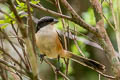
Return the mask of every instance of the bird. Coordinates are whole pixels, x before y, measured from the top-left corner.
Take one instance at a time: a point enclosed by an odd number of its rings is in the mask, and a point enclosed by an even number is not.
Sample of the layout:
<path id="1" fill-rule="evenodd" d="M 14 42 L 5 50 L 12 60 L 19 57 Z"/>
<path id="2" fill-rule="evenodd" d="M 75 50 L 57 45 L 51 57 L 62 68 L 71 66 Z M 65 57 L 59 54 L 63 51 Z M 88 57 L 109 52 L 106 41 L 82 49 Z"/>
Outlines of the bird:
<path id="1" fill-rule="evenodd" d="M 102 64 L 94 60 L 90 59 L 80 56 L 76 55 L 73 53 L 64 49 L 61 42 L 59 38 L 59 35 L 57 31 L 56 26 L 55 24 L 59 22 L 56 18 L 49 16 L 45 16 L 41 18 L 40 18 L 36 25 L 37 25 L 36 27 L 35 34 L 36 42 L 36 46 L 37 46 L 39 50 L 41 55 L 44 55 L 48 57 L 49 58 L 58 58 L 56 57 L 60 56 L 60 58 L 70 59 L 84 66 L 88 66 L 87 67 L 96 71 L 100 73 L 102 72 L 102 74 L 105 70 L 105 66 Z"/>

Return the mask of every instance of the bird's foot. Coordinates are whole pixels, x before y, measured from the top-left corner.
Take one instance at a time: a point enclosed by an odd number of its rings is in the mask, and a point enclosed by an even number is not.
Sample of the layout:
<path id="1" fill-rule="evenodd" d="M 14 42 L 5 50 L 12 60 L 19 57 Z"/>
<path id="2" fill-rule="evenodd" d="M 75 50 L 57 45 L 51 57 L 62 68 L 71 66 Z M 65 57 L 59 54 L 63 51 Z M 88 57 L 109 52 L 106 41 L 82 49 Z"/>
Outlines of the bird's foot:
<path id="1" fill-rule="evenodd" d="M 56 59 L 58 59 L 57 63 L 56 72 L 60 71 L 61 65 L 60 60 L 60 56 L 58 56 L 58 58 Z"/>
<path id="2" fill-rule="evenodd" d="M 46 55 L 45 54 L 41 54 L 39 55 L 41 63 L 43 62 L 44 58 Z"/>

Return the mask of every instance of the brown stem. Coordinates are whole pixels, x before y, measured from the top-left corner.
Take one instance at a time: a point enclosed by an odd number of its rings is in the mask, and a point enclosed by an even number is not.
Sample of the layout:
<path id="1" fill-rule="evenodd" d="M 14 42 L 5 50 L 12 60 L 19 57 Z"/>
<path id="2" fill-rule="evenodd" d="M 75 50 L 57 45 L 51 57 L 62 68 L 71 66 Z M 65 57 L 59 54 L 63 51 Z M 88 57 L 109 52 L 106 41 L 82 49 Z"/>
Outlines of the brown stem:
<path id="1" fill-rule="evenodd" d="M 117 76 L 115 77 L 120 78 L 120 63 L 114 49 L 110 40 L 104 27 L 104 21 L 102 16 L 103 12 L 102 14 L 102 9 L 99 3 L 99 0 L 90 0 L 91 3 L 93 7 L 95 15 L 96 21 L 96 26 L 98 30 L 98 33 L 102 36 L 100 37 L 96 37 L 99 39 L 99 43 L 103 48 L 110 63 L 111 63 L 114 74 L 115 72 L 114 76 Z M 117 80 L 116 78 L 115 80 Z"/>
<path id="2" fill-rule="evenodd" d="M 48 9 L 44 8 L 42 5 L 40 6 L 30 3 L 31 6 L 40 10 L 44 11 L 53 15 L 57 17 L 61 17 L 62 18 L 67 19 L 74 22 L 79 25 L 80 25 L 84 28 L 93 33 L 99 36 L 101 35 L 97 34 L 97 32 L 96 28 L 88 24 L 80 17 L 79 18 L 77 14 L 76 16 L 76 13 L 71 14 L 75 16 L 76 17 L 71 17 L 58 13 Z M 64 5 L 65 5 L 66 9 L 68 9 L 70 11 L 69 9 L 72 8 L 69 4 L 68 6 L 69 3 L 65 0 L 61 0 Z M 25 3 L 25 1 L 23 0 L 19 0 L 21 1 Z M 72 10 L 73 12 L 73 9 Z"/>
<path id="3" fill-rule="evenodd" d="M 28 54 L 29 60 L 31 65 L 33 78 L 31 79 L 36 80 L 37 80 L 38 73 L 38 69 L 37 60 L 33 47 L 32 43 L 27 33 L 27 31 L 26 27 L 25 27 L 23 22 L 18 14 L 18 13 L 14 5 L 11 0 L 7 0 L 7 4 L 8 3 L 11 10 L 14 14 L 19 28 L 21 32 L 23 38 L 25 42 L 26 50 Z M 29 2 L 28 1 L 28 3 L 29 3 Z"/>
<path id="4" fill-rule="evenodd" d="M 47 60 L 48 59 L 43 58 L 46 63 L 49 64 L 52 69 L 55 70 L 57 69 L 54 65 Z M 67 80 L 70 80 L 67 76 L 60 71 L 58 71 L 59 74 Z"/>
<path id="5" fill-rule="evenodd" d="M 2 64 L 13 69 L 18 72 L 25 75 L 27 74 L 21 70 L 20 70 L 15 67 L 11 65 L 5 61 L 1 59 L 0 60 L 0 64 Z"/>
<path id="6" fill-rule="evenodd" d="M 63 17 L 62 21 L 62 25 L 64 30 L 64 41 L 65 49 L 67 50 L 68 49 L 67 46 L 67 42 L 65 32 L 65 27 L 66 29 L 65 25 L 65 21 Z M 56 1 L 56 5 L 58 9 L 58 11 L 61 15 L 62 13 L 62 11 L 60 5 L 59 0 L 54 0 Z M 66 63 L 65 61 L 66 67 L 65 75 L 68 75 L 68 71 L 69 59 L 67 59 Z M 65 78 L 65 80 L 66 80 L 66 79 Z"/>

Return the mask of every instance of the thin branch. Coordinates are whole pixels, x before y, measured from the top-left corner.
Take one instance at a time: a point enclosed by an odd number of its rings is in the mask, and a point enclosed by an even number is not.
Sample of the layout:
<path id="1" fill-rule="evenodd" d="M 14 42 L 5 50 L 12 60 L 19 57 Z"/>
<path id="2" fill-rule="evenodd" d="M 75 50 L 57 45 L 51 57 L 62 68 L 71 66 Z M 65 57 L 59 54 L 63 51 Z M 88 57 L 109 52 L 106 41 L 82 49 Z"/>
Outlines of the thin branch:
<path id="1" fill-rule="evenodd" d="M 78 49 L 78 50 L 83 57 L 85 57 L 84 53 L 82 51 L 79 47 L 78 43 L 77 43 L 75 35 L 78 35 L 76 34 L 75 33 L 73 40 L 74 38 L 74 42 L 75 44 Z M 75 27 L 76 28 L 74 25 L 74 32 L 76 31 Z"/>
<path id="2" fill-rule="evenodd" d="M 6 67 L 6 65 L 0 64 L 0 68 L 1 67 L 5 70 L 11 73 L 11 74 L 14 78 L 16 80 L 21 80 L 17 78 L 19 77 L 18 74 L 16 74 L 16 71 L 12 71 L 14 70 L 9 67 Z"/>
<path id="3" fill-rule="evenodd" d="M 0 9 L 0 12 L 5 15 L 12 19 L 12 20 L 16 20 L 7 13 Z"/>
<path id="4" fill-rule="evenodd" d="M 65 32 L 66 25 L 65 27 L 65 21 L 63 17 L 62 21 L 62 25 L 64 30 L 64 41 L 65 49 L 67 50 L 68 49 L 67 46 L 67 42 Z M 55 0 L 56 4 L 57 9 L 58 7 L 58 11 L 61 15 L 62 13 L 62 11 L 60 5 L 60 1 L 59 0 Z M 65 75 L 68 75 L 68 70 L 69 66 L 68 68 L 69 64 L 69 60 L 68 58 L 66 62 L 64 59 L 65 65 L 66 63 L 66 68 Z"/>
<path id="5" fill-rule="evenodd" d="M 9 38 L 17 38 L 18 41 L 21 46 L 24 56 L 25 63 L 24 63 L 27 69 L 30 70 L 30 65 L 28 59 L 28 57 L 26 57 L 27 53 L 26 55 L 24 44 L 26 42 L 22 41 L 24 40 L 20 38 L 23 38 L 18 36 L 18 32 L 15 28 L 15 26 L 14 26 L 12 21 L 11 20 L 11 25 L 16 35 L 14 36 L 8 36 Z M 18 37 L 16 37 L 16 36 L 17 36 Z M 26 58 L 27 58 L 27 59 L 26 60 Z"/>
<path id="6" fill-rule="evenodd" d="M 53 15 L 58 16 L 69 20 L 73 19 L 71 17 L 64 15 L 61 14 L 48 9 L 43 7 L 41 4 L 41 6 L 30 3 L 31 6 L 33 7 L 41 10 L 49 13 Z M 24 3 L 26 2 L 23 0 L 19 0 Z"/>
<path id="7" fill-rule="evenodd" d="M 104 14 L 103 15 L 103 16 L 106 21 L 115 32 L 116 30 L 109 20 L 106 18 Z"/>
<path id="8" fill-rule="evenodd" d="M 18 67 L 21 67 L 24 71 L 28 72 L 21 64 L 10 55 L 8 54 L 10 53 L 5 52 L 5 50 L 4 49 L 0 47 L 0 50 L 7 56 L 14 62 L 18 65 L 20 66 Z"/>
<path id="9" fill-rule="evenodd" d="M 120 3 L 119 5 L 120 1 L 119 0 L 115 1 L 118 3 L 116 3 L 117 7 L 117 11 L 115 13 L 113 6 L 113 1 L 111 0 L 109 0 L 109 3 L 112 14 L 113 19 L 115 27 L 116 41 L 117 41 L 118 51 L 120 55 L 120 17 L 119 19 L 120 15 L 119 11 L 120 11 L 119 7 Z"/>
<path id="10" fill-rule="evenodd" d="M 95 41 L 86 36 L 87 35 L 81 34 L 81 33 L 76 31 L 77 33 L 87 38 L 88 39 L 82 38 L 79 37 L 79 36 L 72 35 L 74 34 L 67 33 L 66 33 L 66 37 L 67 37 L 70 39 L 74 40 L 74 36 L 75 36 L 76 40 L 79 41 L 80 41 L 86 44 L 86 45 L 90 45 L 91 46 L 99 49 L 103 51 L 103 48 Z M 64 32 L 63 31 L 57 30 L 57 31 L 60 35 L 64 35 Z M 71 32 L 74 33 L 74 30 L 70 29 Z M 65 31 L 67 32 L 67 30 Z M 68 35 L 69 34 L 69 38 Z"/>
<path id="11" fill-rule="evenodd" d="M 55 71 L 57 69 L 54 65 L 50 63 L 47 59 L 43 58 L 46 63 L 50 65 L 50 67 L 54 69 Z M 70 80 L 67 76 L 60 71 L 58 71 L 59 74 L 67 80 Z"/>
<path id="12" fill-rule="evenodd" d="M 79 47 L 79 46 L 75 37 L 74 38 L 74 42 L 78 50 L 83 57 L 85 57 L 84 53 L 82 51 Z"/>
<path id="13" fill-rule="evenodd" d="M 0 58 L 0 63 L 5 65 L 5 66 L 9 67 L 18 72 L 21 74 L 27 75 L 26 74 L 26 73 L 21 70 L 19 70 L 15 67 L 11 65 L 7 62 L 1 59 Z"/>
<path id="14" fill-rule="evenodd" d="M 97 32 L 96 28 L 86 23 L 75 11 L 70 5 L 67 1 L 68 0 L 61 0 L 62 3 L 66 8 L 72 15 L 72 20 L 70 21 L 72 21 L 86 29 L 91 32 L 98 36 L 99 36 L 101 35 L 97 34 Z"/>
<path id="15" fill-rule="evenodd" d="M 57 17 L 60 17 L 65 19 L 67 19 L 76 23 L 76 24 L 81 25 L 83 28 L 87 29 L 89 31 L 97 35 L 97 36 L 101 36 L 99 34 L 97 34 L 97 31 L 96 28 L 86 23 L 85 22 L 82 18 L 78 17 L 78 18 L 73 18 L 53 11 L 45 8 L 43 6 L 40 6 L 30 3 L 31 6 L 38 9 L 46 12 L 51 14 Z M 25 1 L 24 0 L 19 0 L 25 3 Z M 63 4 L 67 4 L 63 2 Z M 64 0 L 66 2 L 66 0 Z M 68 4 L 68 3 L 67 3 Z M 68 8 L 68 7 L 67 8 Z"/>
<path id="16" fill-rule="evenodd" d="M 88 40 L 93 42 L 97 44 L 97 42 L 88 36 L 83 33 L 76 31 L 75 31 L 72 29 L 70 29 L 71 33 L 76 34 L 75 33 L 84 37 L 88 39 Z M 75 40 L 79 40 L 77 38 L 79 37 L 75 35 L 73 36 L 77 39 Z M 71 35 L 72 35 L 73 34 L 71 34 Z"/>
<path id="17" fill-rule="evenodd" d="M 0 30 L 1 33 L 2 31 L 2 33 L 11 45 L 16 52 L 19 56 L 23 63 L 25 64 L 25 62 L 19 51 L 18 51 L 14 45 L 5 32 Z"/>
<path id="18" fill-rule="evenodd" d="M 103 13 L 103 11 L 101 14 L 102 16 L 110 26 L 114 31 L 116 30 L 114 26 L 112 24 L 106 17 Z M 108 4 L 110 3 L 106 0 L 101 0 L 101 6 L 102 8 L 102 3 L 104 2 L 108 2 L 106 3 Z M 108 5 L 106 6 L 110 7 Z"/>
<path id="19" fill-rule="evenodd" d="M 7 73 L 8 73 L 0 64 L 0 75 L 2 80 L 8 80 L 8 76 Z"/>
<path id="20" fill-rule="evenodd" d="M 53 70 L 55 74 L 55 80 L 58 80 L 58 76 L 56 75 L 58 75 L 57 71 Z"/>
<path id="21" fill-rule="evenodd" d="M 95 15 L 96 21 L 96 26 L 98 29 L 98 34 L 102 35 L 100 36 L 102 37 L 97 37 L 100 45 L 102 46 L 104 50 L 109 61 L 112 66 L 113 72 L 114 72 L 114 76 L 117 76 L 115 77 L 120 78 L 120 63 L 117 55 L 116 54 L 116 53 L 108 36 L 106 31 L 104 27 L 104 22 L 102 14 L 102 10 L 101 6 L 99 2 L 99 0 L 90 0 L 91 3 L 93 7 Z"/>
<path id="22" fill-rule="evenodd" d="M 102 75 L 98 74 L 99 78 L 98 80 L 101 80 L 101 76 Z"/>
<path id="23" fill-rule="evenodd" d="M 114 21 L 115 29 L 116 31 L 117 25 L 117 21 L 115 20 L 117 20 L 115 15 L 114 12 L 113 4 L 112 0 L 109 0 L 110 10 L 111 8 L 112 16 Z"/>
<path id="24" fill-rule="evenodd" d="M 36 55 L 36 51 L 35 48 L 36 44 L 35 41 L 36 43 L 35 36 L 35 29 L 33 24 L 32 15 L 30 9 L 30 7 L 29 0 L 26 0 L 27 8 L 28 12 L 27 10 L 28 16 L 28 24 L 29 28 L 28 26 L 29 30 L 28 28 L 28 33 L 32 39 L 33 49 Z"/>
<path id="25" fill-rule="evenodd" d="M 32 42 L 30 40 L 29 36 L 28 36 L 26 27 L 25 27 L 23 22 L 19 15 L 18 14 L 18 13 L 14 5 L 11 0 L 7 0 L 7 4 L 8 3 L 11 10 L 14 14 L 17 21 L 18 26 L 21 32 L 22 36 L 25 41 L 26 46 L 25 44 L 26 48 L 26 50 L 28 53 L 29 58 L 32 70 L 32 77 L 29 78 L 32 78 L 34 80 L 38 80 L 37 76 L 38 78 L 38 70 L 37 61 L 34 51 L 32 44 Z"/>
<path id="26" fill-rule="evenodd" d="M 18 13 L 14 5 L 11 0 L 7 0 L 7 4 L 8 3 L 11 10 L 11 12 L 12 10 L 14 14 L 18 24 L 18 28 L 19 27 L 23 38 L 26 38 L 27 37 L 27 33 L 23 22 L 18 14 Z"/>

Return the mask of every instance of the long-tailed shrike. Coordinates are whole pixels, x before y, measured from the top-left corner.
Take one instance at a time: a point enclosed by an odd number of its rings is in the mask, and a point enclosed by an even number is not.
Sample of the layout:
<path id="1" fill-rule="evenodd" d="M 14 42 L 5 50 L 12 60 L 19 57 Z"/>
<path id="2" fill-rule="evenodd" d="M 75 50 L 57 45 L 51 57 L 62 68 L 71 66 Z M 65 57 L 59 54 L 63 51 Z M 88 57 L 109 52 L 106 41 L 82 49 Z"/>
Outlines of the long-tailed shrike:
<path id="1" fill-rule="evenodd" d="M 36 31 L 35 38 L 36 36 L 36 44 L 39 49 L 40 53 L 45 55 L 49 58 L 57 58 L 59 56 L 63 58 L 69 58 L 74 61 L 81 64 L 81 65 L 86 66 L 90 68 L 99 72 L 103 72 L 105 70 L 105 66 L 96 61 L 82 57 L 83 56 L 78 56 L 69 51 L 68 51 L 64 49 L 63 48 L 63 47 L 59 39 L 59 37 L 54 24 L 58 22 L 58 20 L 53 18 L 53 17 L 52 17 L 47 16 L 43 17 L 38 21 Z"/>

